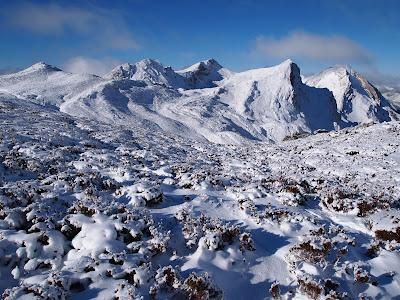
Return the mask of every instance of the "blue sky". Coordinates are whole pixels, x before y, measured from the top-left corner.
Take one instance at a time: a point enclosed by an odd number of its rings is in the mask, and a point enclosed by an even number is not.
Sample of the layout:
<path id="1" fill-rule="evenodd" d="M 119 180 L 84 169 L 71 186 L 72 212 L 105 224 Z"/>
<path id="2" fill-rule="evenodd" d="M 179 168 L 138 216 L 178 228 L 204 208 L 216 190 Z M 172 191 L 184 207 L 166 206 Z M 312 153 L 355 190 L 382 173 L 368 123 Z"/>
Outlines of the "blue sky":
<path id="1" fill-rule="evenodd" d="M 212 57 L 216 59 L 223 65 L 236 71 L 275 64 L 289 57 L 298 63 L 304 73 L 310 73 L 335 64 L 348 64 L 364 72 L 378 74 L 383 77 L 393 78 L 400 75 L 400 1 L 339 0 L 323 1 L 301 0 L 272 1 L 218 0 L 147 1 L 143 0 L 115 1 L 101 0 L 73 1 L 0 1 L 0 34 L 1 42 L 0 69 L 22 68 L 38 61 L 44 61 L 77 72 L 86 68 L 95 73 L 103 73 L 120 62 L 133 62 L 148 57 L 155 58 L 165 64 L 178 68 Z"/>

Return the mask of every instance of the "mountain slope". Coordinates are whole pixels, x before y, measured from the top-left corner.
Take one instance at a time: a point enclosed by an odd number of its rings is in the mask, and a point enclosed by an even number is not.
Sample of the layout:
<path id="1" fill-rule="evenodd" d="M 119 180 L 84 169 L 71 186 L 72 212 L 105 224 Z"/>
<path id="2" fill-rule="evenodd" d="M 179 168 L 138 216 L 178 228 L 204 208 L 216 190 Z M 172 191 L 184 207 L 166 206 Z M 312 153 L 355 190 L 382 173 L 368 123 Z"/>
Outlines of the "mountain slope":
<path id="1" fill-rule="evenodd" d="M 166 87 L 162 85 L 151 85 L 147 84 L 143 81 L 125 80 L 117 80 L 103 82 L 74 96 L 59 107 L 61 111 L 73 116 L 93 119 L 102 122 L 110 123 L 128 127 L 135 126 L 139 126 L 158 131 L 164 131 L 178 135 L 190 137 L 193 139 L 204 140 L 202 136 L 197 134 L 190 128 L 178 121 L 170 119 L 158 113 L 158 106 L 165 102 L 169 102 L 178 97 L 180 97 L 180 93 L 175 90 Z"/>
<path id="2" fill-rule="evenodd" d="M 361 75 L 350 68 L 342 67 L 333 67 L 306 79 L 306 84 L 320 88 L 328 88 L 335 96 L 338 111 L 341 115 L 343 120 L 358 124 L 363 123 L 389 121 L 397 116 L 395 111 L 388 101 L 384 98 L 378 90 Z"/>

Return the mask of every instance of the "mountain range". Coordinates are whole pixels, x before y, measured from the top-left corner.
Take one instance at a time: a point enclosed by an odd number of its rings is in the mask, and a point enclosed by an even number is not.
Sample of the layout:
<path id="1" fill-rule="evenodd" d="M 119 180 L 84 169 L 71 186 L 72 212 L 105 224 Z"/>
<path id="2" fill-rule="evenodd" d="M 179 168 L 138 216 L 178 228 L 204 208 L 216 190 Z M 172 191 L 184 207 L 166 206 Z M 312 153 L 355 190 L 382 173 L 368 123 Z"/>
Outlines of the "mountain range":
<path id="1" fill-rule="evenodd" d="M 98 121 L 126 126 L 143 126 L 199 140 L 206 140 L 217 143 L 240 143 L 248 141 L 278 141 L 322 131 L 328 131 L 373 122 L 382 122 L 399 119 L 399 109 L 382 95 L 379 90 L 360 74 L 348 67 L 338 67 L 330 68 L 310 77 L 302 77 L 298 66 L 292 60 L 287 60 L 276 66 L 239 72 L 233 72 L 223 67 L 214 59 L 203 61 L 183 70 L 176 71 L 153 59 L 145 59 L 133 64 L 128 63 L 118 66 L 103 77 L 87 74 L 72 74 L 45 63 L 38 63 L 20 72 L 0 76 L 0 92 L 24 100 L 51 107 L 73 116 L 94 119 Z"/>

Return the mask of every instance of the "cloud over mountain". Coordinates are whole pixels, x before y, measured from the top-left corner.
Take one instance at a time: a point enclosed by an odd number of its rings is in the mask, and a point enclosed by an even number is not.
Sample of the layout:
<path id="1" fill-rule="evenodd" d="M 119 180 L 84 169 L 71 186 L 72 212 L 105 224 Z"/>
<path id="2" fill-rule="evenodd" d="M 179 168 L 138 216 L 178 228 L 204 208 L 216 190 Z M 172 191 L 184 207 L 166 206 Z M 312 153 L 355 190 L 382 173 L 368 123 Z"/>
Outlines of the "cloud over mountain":
<path id="1" fill-rule="evenodd" d="M 328 62 L 341 63 L 350 63 L 371 64 L 374 59 L 372 54 L 361 45 L 346 37 L 338 35 L 331 35 L 327 36 L 301 31 L 290 32 L 286 37 L 278 38 L 261 36 L 257 38 L 255 48 L 256 53 L 270 57 L 283 58 L 289 57 L 302 58 Z"/>
<path id="2" fill-rule="evenodd" d="M 97 59 L 86 57 L 78 56 L 70 59 L 64 63 L 64 69 L 69 72 L 82 74 L 85 73 L 93 74 L 101 76 L 107 73 L 111 70 L 116 66 L 121 64 L 122 62 L 118 60 L 111 58 Z"/>

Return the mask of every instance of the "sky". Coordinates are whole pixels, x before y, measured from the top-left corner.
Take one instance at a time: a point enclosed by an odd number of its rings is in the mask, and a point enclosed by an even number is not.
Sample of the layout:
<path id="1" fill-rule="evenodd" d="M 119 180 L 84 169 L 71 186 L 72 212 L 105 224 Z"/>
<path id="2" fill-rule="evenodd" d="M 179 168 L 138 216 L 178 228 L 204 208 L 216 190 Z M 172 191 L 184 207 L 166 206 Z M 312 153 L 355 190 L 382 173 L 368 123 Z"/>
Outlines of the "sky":
<path id="1" fill-rule="evenodd" d="M 237 71 L 258 67 L 271 66 L 289 58 L 298 64 L 303 74 L 310 74 L 332 65 L 345 64 L 383 80 L 396 81 L 400 76 L 400 0 L 351 0 L 301 0 L 262 1 L 252 0 L 210 0 L 194 1 L 190 0 L 150 1 L 143 0 L 111 1 L 106 0 L 68 1 L 0 1 L 0 72 L 5 72 L 24 68 L 38 61 L 43 61 L 72 72 L 85 72 L 103 75 L 119 63 L 134 62 L 144 58 L 153 58 L 176 69 L 183 68 L 203 59 L 214 58 L 227 68 Z"/>

